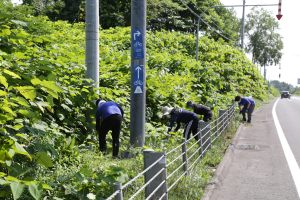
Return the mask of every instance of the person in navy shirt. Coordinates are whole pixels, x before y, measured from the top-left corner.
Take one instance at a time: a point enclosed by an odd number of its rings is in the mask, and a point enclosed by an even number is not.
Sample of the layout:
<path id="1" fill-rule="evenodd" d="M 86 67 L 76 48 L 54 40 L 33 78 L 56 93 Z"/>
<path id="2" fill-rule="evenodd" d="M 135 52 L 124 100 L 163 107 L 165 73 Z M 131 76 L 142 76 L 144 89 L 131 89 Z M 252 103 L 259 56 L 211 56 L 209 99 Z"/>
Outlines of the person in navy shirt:
<path id="1" fill-rule="evenodd" d="M 107 102 L 103 100 L 98 99 L 96 102 L 97 107 L 96 116 L 96 129 L 98 133 L 99 137 L 99 143 L 100 151 L 104 153 L 105 153 L 107 149 L 106 142 L 106 136 L 109 131 L 112 131 L 112 140 L 113 156 L 116 157 L 118 156 L 119 148 L 119 139 L 121 127 L 122 120 L 124 115 L 124 111 L 120 105 L 112 101 Z"/>
<path id="2" fill-rule="evenodd" d="M 203 121 L 207 122 L 212 119 L 213 114 L 212 113 L 211 109 L 210 108 L 200 104 L 193 103 L 192 101 L 188 101 L 187 103 L 187 107 L 192 108 L 194 113 L 198 114 L 199 115 L 203 115 Z"/>
<path id="3" fill-rule="evenodd" d="M 200 135 L 196 135 L 198 131 L 198 127 L 199 119 L 195 113 L 179 108 L 173 108 L 163 107 L 163 116 L 165 116 L 169 115 L 170 117 L 168 132 L 169 133 L 172 129 L 176 122 L 177 124 L 177 125 L 174 131 L 177 132 L 179 129 L 182 122 L 185 126 L 184 130 L 183 135 L 187 139 L 189 139 L 191 131 L 195 136 L 196 134 L 195 138 L 198 142 L 199 136 Z M 185 135 L 188 124 L 192 121 L 192 124 L 188 133 Z"/>
<path id="4" fill-rule="evenodd" d="M 237 101 L 240 109 L 240 112 L 243 116 L 243 121 L 248 121 L 246 122 L 251 123 L 251 117 L 255 107 L 255 101 L 251 98 L 253 97 L 246 97 L 236 96 L 235 99 L 236 103 Z M 246 119 L 246 112 L 247 114 L 247 118 L 249 119 Z"/>

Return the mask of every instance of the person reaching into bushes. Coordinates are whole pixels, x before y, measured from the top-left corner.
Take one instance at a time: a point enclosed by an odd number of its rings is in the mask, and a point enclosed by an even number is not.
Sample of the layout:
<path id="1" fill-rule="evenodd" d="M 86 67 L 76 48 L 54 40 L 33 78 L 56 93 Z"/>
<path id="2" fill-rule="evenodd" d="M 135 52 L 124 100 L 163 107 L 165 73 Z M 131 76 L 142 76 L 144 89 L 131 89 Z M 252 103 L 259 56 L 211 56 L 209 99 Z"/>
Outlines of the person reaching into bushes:
<path id="1" fill-rule="evenodd" d="M 235 99 L 236 102 L 238 102 L 238 104 L 240 111 L 240 115 L 241 113 L 243 117 L 243 121 L 250 123 L 251 123 L 252 114 L 254 110 L 255 106 L 255 101 L 251 98 L 253 97 L 246 97 L 236 96 Z M 246 112 L 247 114 L 247 120 L 246 117 Z"/>
<path id="2" fill-rule="evenodd" d="M 185 110 L 181 108 L 171 108 L 166 106 L 162 108 L 163 116 L 164 117 L 169 116 L 170 118 L 168 129 L 168 133 L 171 132 L 174 125 L 177 124 L 176 129 L 175 127 L 174 132 L 178 131 L 182 123 L 183 125 L 184 123 L 184 128 L 183 137 L 186 137 L 186 139 L 189 139 L 192 131 L 193 135 L 196 135 L 198 131 L 198 127 L 199 119 L 195 113 Z M 188 127 L 189 122 L 192 122 L 191 126 L 187 135 L 185 135 L 186 131 L 186 130 Z M 194 137 L 198 142 L 199 136 L 199 135 L 198 135 Z"/>
<path id="3" fill-rule="evenodd" d="M 194 113 L 199 114 L 197 115 L 202 115 L 203 117 L 203 121 L 207 122 L 212 119 L 213 114 L 210 108 L 200 104 L 193 103 L 192 101 L 188 101 L 186 105 L 187 105 L 188 108 L 192 108 Z"/>
<path id="4" fill-rule="evenodd" d="M 96 114 L 96 129 L 98 133 L 99 139 L 99 147 L 101 152 L 105 153 L 107 149 L 106 142 L 106 136 L 109 131 L 113 132 L 112 133 L 112 151 L 113 157 L 117 157 L 119 152 L 119 140 L 122 120 L 124 116 L 124 112 L 121 106 L 113 101 L 109 101 L 107 102 L 103 100 L 99 99 L 96 102 L 97 109 Z"/>

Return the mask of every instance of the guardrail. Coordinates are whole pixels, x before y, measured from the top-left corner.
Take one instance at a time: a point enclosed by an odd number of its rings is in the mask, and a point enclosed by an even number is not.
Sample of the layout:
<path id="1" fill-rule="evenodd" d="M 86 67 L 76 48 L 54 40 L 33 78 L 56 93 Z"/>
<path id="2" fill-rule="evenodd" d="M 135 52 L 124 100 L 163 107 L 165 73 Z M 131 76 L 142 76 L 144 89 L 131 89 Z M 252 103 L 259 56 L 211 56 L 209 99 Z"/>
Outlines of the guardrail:
<path id="1" fill-rule="evenodd" d="M 155 152 L 151 150 L 144 150 L 144 170 L 123 185 L 120 183 L 115 183 L 115 192 L 106 199 L 109 200 L 113 200 L 111 199 L 122 200 L 125 198 L 129 200 L 137 199 L 156 200 L 168 200 L 168 195 L 177 183 L 185 176 L 189 175 L 189 173 L 201 159 L 210 148 L 212 144 L 226 129 L 232 120 L 234 115 L 235 108 L 234 104 L 225 110 L 219 110 L 219 117 L 210 123 L 202 121 L 199 122 L 200 129 L 198 133 L 187 140 L 187 134 L 191 126 L 192 122 L 189 123 L 185 133 L 185 137 L 180 145 L 167 152 Z"/>

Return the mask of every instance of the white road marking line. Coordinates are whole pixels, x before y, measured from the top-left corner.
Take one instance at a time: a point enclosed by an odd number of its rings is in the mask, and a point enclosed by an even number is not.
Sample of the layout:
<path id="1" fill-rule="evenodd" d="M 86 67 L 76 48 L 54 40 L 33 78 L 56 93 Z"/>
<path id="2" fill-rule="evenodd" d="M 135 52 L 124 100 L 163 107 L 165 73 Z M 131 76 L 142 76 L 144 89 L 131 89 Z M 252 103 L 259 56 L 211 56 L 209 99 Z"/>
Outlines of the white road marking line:
<path id="1" fill-rule="evenodd" d="M 295 158 L 287 141 L 281 126 L 278 119 L 275 109 L 277 105 L 279 99 L 278 98 L 274 105 L 272 111 L 272 113 L 274 121 L 277 131 L 284 153 L 286 159 L 292 176 L 298 193 L 299 198 L 300 200 L 300 169 Z"/>

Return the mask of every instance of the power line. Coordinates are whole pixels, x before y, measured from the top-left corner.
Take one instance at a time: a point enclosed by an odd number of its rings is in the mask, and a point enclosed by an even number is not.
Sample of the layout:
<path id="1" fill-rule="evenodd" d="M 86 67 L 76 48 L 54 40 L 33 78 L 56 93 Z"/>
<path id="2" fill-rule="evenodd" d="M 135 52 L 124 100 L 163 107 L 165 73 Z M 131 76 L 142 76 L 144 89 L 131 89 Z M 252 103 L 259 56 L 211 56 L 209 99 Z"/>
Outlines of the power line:
<path id="1" fill-rule="evenodd" d="M 234 41 L 232 40 L 221 33 L 218 31 L 221 31 L 211 26 L 209 23 L 202 19 L 203 18 L 199 15 L 193 10 L 182 0 L 179 1 L 195 16 L 201 21 L 208 27 L 213 31 L 217 33 L 219 35 L 225 39 L 229 40 L 230 41 Z"/>
<path id="2" fill-rule="evenodd" d="M 210 22 L 216 26 L 214 27 L 218 27 L 216 28 L 224 34 L 227 34 L 225 33 L 224 32 L 221 27 L 220 27 L 215 23 L 213 22 L 215 21 Z M 198 8 L 201 12 L 207 16 L 209 14 L 204 13 L 206 12 L 202 10 L 203 9 Z M 206 10 L 207 12 L 207 9 Z M 212 18 L 212 20 L 213 20 L 213 19 Z"/>

